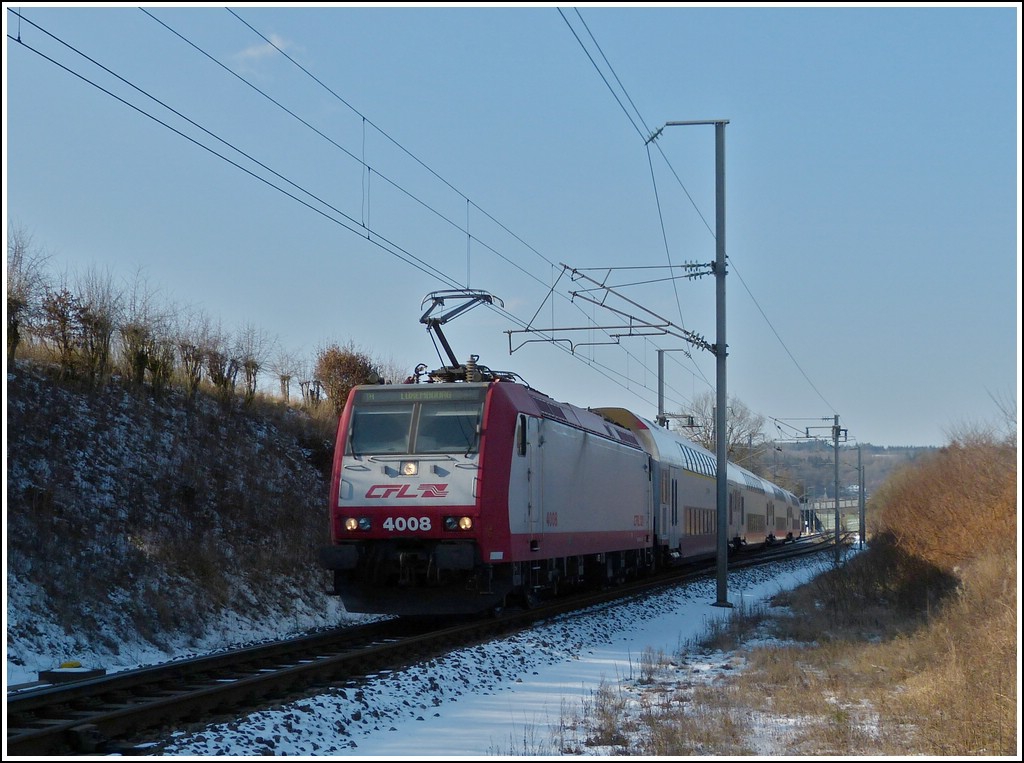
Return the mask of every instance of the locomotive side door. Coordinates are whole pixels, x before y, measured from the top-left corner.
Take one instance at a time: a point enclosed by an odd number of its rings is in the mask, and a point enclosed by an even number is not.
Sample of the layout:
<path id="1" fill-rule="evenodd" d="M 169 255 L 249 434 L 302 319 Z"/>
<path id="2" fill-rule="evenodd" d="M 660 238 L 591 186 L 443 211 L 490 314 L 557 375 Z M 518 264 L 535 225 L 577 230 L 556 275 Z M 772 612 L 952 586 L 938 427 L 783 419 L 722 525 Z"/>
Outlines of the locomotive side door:
<path id="1" fill-rule="evenodd" d="M 668 545 L 669 541 L 665 511 L 668 474 L 667 468 L 649 456 L 648 459 L 652 485 L 653 533 L 658 545 L 663 546 Z"/>
<path id="2" fill-rule="evenodd" d="M 543 446 L 544 428 L 544 419 L 527 416 L 526 420 L 527 424 L 527 454 L 528 482 L 527 531 L 532 536 L 536 536 L 543 532 L 544 495 L 543 486 L 544 482 L 543 453 L 539 450 Z"/>

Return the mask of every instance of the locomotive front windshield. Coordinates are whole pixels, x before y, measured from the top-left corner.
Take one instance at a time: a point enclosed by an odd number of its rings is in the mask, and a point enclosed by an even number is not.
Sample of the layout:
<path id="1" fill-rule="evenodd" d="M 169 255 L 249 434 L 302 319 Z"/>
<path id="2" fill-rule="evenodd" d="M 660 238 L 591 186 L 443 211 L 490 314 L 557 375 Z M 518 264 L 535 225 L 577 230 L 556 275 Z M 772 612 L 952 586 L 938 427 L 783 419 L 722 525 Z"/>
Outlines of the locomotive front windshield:
<path id="1" fill-rule="evenodd" d="M 352 411 L 347 453 L 357 455 L 475 453 L 480 445 L 478 436 L 486 388 L 472 388 L 453 390 L 424 390 L 397 388 L 357 390 Z"/>

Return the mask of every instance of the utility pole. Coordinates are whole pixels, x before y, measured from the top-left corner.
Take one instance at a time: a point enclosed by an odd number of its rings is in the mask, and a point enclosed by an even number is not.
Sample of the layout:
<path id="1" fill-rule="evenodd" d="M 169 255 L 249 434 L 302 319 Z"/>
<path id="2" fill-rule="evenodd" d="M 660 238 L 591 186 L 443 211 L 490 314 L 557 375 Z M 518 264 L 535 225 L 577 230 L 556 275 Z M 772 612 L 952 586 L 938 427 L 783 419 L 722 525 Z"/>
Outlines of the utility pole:
<path id="1" fill-rule="evenodd" d="M 839 415 L 835 414 L 833 418 L 832 435 L 834 450 L 833 460 L 834 464 L 834 530 L 835 564 L 839 564 L 841 558 L 840 551 L 840 508 L 839 485 L 839 446 L 840 438 L 846 438 L 847 431 L 839 426 Z M 811 436 L 809 432 L 811 427 L 807 427 L 805 431 L 807 438 Z M 827 428 L 825 427 L 813 427 L 817 428 Z"/>
<path id="2" fill-rule="evenodd" d="M 835 564 L 838 565 L 840 561 L 840 510 L 839 487 L 839 440 L 841 431 L 839 425 L 839 414 L 834 415 L 833 433 L 834 449 L 834 471 L 835 541 Z"/>
<path id="3" fill-rule="evenodd" d="M 714 121 L 716 141 L 716 252 L 715 267 L 716 289 L 716 341 L 715 345 L 716 365 L 717 410 L 716 414 L 718 435 L 716 443 L 717 531 L 717 593 L 716 606 L 730 607 L 727 596 L 728 546 L 727 500 L 728 496 L 727 469 L 727 444 L 725 434 L 727 430 L 727 413 L 726 360 L 727 354 L 726 331 L 726 315 L 725 182 L 725 126 L 729 120 Z"/>
<path id="4" fill-rule="evenodd" d="M 727 598 L 728 544 L 728 526 L 727 503 L 728 497 L 727 468 L 727 443 L 724 434 L 727 430 L 726 323 L 725 174 L 725 126 L 730 122 L 726 118 L 717 120 L 669 121 L 648 138 L 648 143 L 656 139 L 667 126 L 715 125 L 716 205 L 716 257 L 714 265 L 716 284 L 716 341 L 713 348 L 716 359 L 716 388 L 717 392 L 716 431 L 717 558 L 717 599 L 714 606 L 732 607 Z"/>
<path id="5" fill-rule="evenodd" d="M 865 486 L 864 469 L 862 463 L 862 449 L 860 444 L 858 444 L 858 473 L 859 477 L 858 494 L 859 522 L 859 549 L 863 549 L 864 538 L 866 530 L 865 523 Z"/>

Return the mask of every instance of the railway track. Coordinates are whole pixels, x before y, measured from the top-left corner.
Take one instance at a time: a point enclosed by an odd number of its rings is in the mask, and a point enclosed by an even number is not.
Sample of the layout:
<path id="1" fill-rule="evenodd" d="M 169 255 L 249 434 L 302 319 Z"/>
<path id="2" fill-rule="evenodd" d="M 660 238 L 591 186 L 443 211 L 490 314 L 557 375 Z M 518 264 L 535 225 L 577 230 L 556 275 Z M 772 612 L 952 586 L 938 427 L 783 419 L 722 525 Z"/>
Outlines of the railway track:
<path id="1" fill-rule="evenodd" d="M 358 685 L 364 676 L 386 669 L 396 670 L 451 650 L 505 635 L 551 617 L 644 594 L 698 577 L 707 577 L 714 564 L 679 570 L 609 588 L 541 602 L 528 609 L 508 609 L 499 617 L 449 622 L 442 628 L 426 619 L 394 619 L 191 659 L 89 679 L 8 692 L 5 756 L 65 756 L 73 754 L 129 754 L 146 752 L 136 740 L 197 723 L 208 723 L 307 695 L 329 686 Z M 832 548 L 831 538 L 818 537 L 769 548 L 755 554 L 739 554 L 730 559 L 730 569 L 759 565 Z"/>

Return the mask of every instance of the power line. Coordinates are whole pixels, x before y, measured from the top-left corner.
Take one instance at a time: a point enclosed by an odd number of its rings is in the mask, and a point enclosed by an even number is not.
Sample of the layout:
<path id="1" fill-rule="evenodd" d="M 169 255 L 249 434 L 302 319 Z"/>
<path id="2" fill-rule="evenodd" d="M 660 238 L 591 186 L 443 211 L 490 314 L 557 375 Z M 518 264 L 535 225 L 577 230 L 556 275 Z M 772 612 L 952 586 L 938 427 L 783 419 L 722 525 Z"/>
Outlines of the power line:
<path id="1" fill-rule="evenodd" d="M 131 103 L 98 83 L 22 41 L 19 37 L 16 41 L 27 49 L 77 78 L 249 175 L 371 243 L 440 282 L 453 287 L 460 285 L 456 279 L 388 239 L 363 222 L 358 221 L 236 146 L 198 123 L 58 37 L 17 13 L 19 18 L 124 84 L 167 110 L 190 125 L 279 179 L 324 208 L 317 206 L 175 127 L 139 106 Z M 629 387 L 631 379 L 592 359 L 587 359 L 574 354 L 575 358 L 618 385 L 644 400 L 636 390 Z M 497 311 L 517 325 L 525 325 L 519 318 L 503 310 Z M 638 361 L 645 370 L 651 370 L 631 353 L 626 351 L 627 360 L 631 358 Z M 317 129 L 286 109 L 284 110 L 311 129 Z M 183 38 L 150 14 L 145 13 L 170 31 Z M 280 108 L 285 108 L 260 90 L 263 95 Z M 638 382 L 636 386 L 651 392 L 647 385 Z M 338 148 L 351 156 L 342 146 L 334 144 Z M 615 377 L 626 379 L 625 385 Z"/>
<path id="2" fill-rule="evenodd" d="M 550 265 L 556 264 L 511 231 L 487 212 L 470 200 L 467 196 L 407 149 L 399 142 L 338 94 L 306 68 L 296 61 L 272 40 L 260 32 L 229 8 L 229 12 L 261 39 L 277 51 L 301 71 L 318 84 L 391 142 L 404 153 L 480 212 Z M 494 249 L 476 237 L 471 237 L 468 230 L 449 220 L 452 225 L 464 233 L 470 238 L 479 242 L 487 249 L 503 259 L 510 261 Z M 546 286 L 542 280 L 528 273 L 530 277 Z M 627 348 L 622 348 L 628 358 L 633 357 Z M 515 266 L 523 272 L 527 272 L 517 265 Z M 640 363 L 648 371 L 652 370 Z M 558 295 L 566 299 L 564 295 Z"/>
<path id="3" fill-rule="evenodd" d="M 605 76 L 582 40 L 568 20 L 563 12 L 559 9 L 560 14 L 595 69 L 641 138 L 646 138 L 645 132 L 641 130 Z M 608 58 L 577 8 L 576 14 L 615 80 L 640 122 L 646 127 L 646 123 Z M 664 218 L 660 202 L 660 197 L 648 147 L 648 163 L 651 171 L 652 181 L 662 238 L 668 263 L 671 268 L 673 263 L 665 227 Z M 677 283 L 673 279 L 672 284 L 674 297 L 681 327 L 685 325 Z M 701 369 L 694 363 L 693 369 L 706 383 L 710 384 Z M 692 357 L 687 358 L 693 363 Z"/>
<path id="4" fill-rule="evenodd" d="M 834 410 L 798 362 L 771 322 L 739 272 L 736 262 L 732 261 L 733 269 L 759 312 L 795 366 L 821 400 Z M 615 99 L 635 129 L 640 132 L 636 122 L 629 113 L 618 96 L 569 22 L 564 13 L 559 9 L 563 19 L 570 28 L 582 48 Z M 593 34 L 577 9 L 577 15 L 590 36 L 612 74 L 642 123 L 645 123 L 623 84 L 611 65 Z M 715 234 L 688 190 L 658 144 L 658 149 L 674 177 L 686 195 L 697 214 L 714 239 Z M 669 264 L 672 264 L 665 233 L 664 220 L 656 180 L 650 158 L 650 152 L 648 147 L 648 162 L 651 168 L 652 181 L 663 238 L 665 241 Z M 646 136 L 641 133 L 647 147 L 658 135 Z M 677 289 L 676 300 L 679 307 L 681 325 L 683 322 L 682 313 Z"/>
<path id="5" fill-rule="evenodd" d="M 142 115 L 163 126 L 194 144 L 330 220 L 363 237 L 358 230 L 331 216 L 313 205 L 180 130 L 136 105 L 131 103 L 113 92 L 21 40 L 8 35 L 8 38 Z M 357 226 L 357 222 L 349 216 L 256 159 L 224 139 L 190 119 L 143 89 L 137 86 L 25 17 L 24 21 L 95 65 L 115 78 L 254 163 Z M 419 258 L 368 228 L 366 238 L 376 234 L 380 241 L 374 243 L 425 273 L 439 278 L 442 282 L 454 286 L 458 284 Z M 384 242 L 389 246 L 383 246 L 380 242 Z"/>
<path id="6" fill-rule="evenodd" d="M 598 74 L 604 82 L 620 107 L 637 132 L 642 137 L 644 137 L 644 133 L 637 125 L 635 121 L 628 111 L 615 91 L 610 84 L 584 44 L 560 8 L 559 7 L 558 11 L 581 47 L 591 62 Z M 580 16 L 581 22 L 583 18 Z M 578 10 L 576 15 L 579 15 Z"/>
<path id="7" fill-rule="evenodd" d="M 370 167 L 365 160 L 358 157 L 259 87 L 237 73 L 199 46 L 145 9 L 139 8 L 146 15 L 228 73 L 258 93 L 284 112 L 314 132 L 350 158 L 361 165 L 365 175 L 363 226 L 368 212 L 366 207 L 370 177 L 375 175 L 469 238 L 473 238 L 468 229 L 445 215 L 405 188 L 395 181 Z M 363 123 L 371 125 L 469 203 L 469 199 L 417 159 L 389 136 L 378 128 L 374 124 L 302 66 L 295 63 L 302 71 L 324 87 L 362 119 Z M 477 240 L 480 244 L 513 267 L 542 284 L 543 281 L 483 241 Z M 256 34 L 266 41 L 290 61 L 295 62 L 275 44 L 249 25 L 230 9 L 226 9 Z"/>

